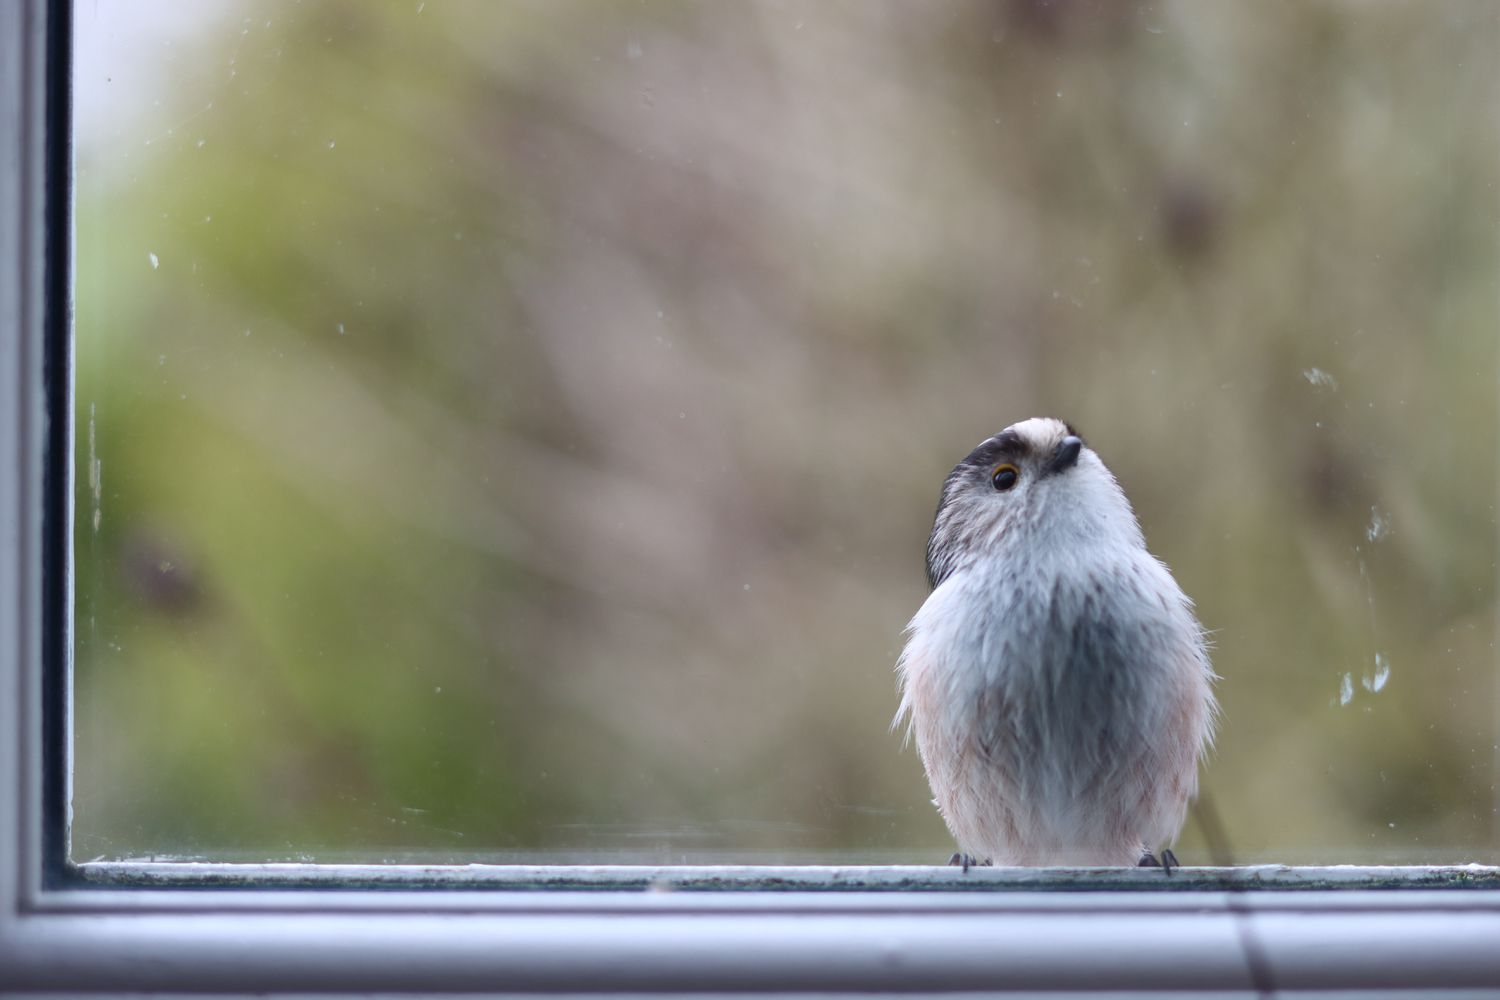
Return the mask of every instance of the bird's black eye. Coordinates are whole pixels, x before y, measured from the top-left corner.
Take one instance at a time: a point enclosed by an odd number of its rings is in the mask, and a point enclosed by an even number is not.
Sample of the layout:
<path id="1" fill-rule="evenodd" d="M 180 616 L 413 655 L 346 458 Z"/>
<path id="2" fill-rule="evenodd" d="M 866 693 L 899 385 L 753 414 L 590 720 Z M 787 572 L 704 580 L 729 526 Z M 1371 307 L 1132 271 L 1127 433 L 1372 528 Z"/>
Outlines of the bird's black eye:
<path id="1" fill-rule="evenodd" d="M 994 471 L 992 479 L 992 484 L 997 491 L 1008 491 L 1015 486 L 1019 478 L 1019 470 L 1012 464 L 1003 464 Z"/>

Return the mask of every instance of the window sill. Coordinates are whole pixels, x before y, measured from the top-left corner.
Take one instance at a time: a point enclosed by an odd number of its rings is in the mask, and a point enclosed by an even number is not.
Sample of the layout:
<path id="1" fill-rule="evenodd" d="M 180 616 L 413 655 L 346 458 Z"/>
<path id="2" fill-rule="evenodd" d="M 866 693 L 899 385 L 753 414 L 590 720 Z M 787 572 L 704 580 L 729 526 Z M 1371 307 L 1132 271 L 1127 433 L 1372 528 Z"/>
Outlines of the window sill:
<path id="1" fill-rule="evenodd" d="M 1463 988 L 1500 986 L 1500 871 L 1495 868 L 1184 868 L 1168 879 L 1160 870 L 963 870 L 955 868 L 700 868 L 312 865 L 213 865 L 106 862 L 79 866 L 74 888 L 40 892 L 17 918 L 0 923 L 0 991 L 348 991 L 635 993 L 658 991 L 848 991 L 852 993 L 982 990 L 1193 991 Z"/>
<path id="2" fill-rule="evenodd" d="M 76 887 L 40 892 L 0 934 L 0 991 L 466 992 L 475 991 L 605 992 L 1074 990 L 1082 992 L 1469 988 L 1500 985 L 1500 871 L 1490 867 L 1181 869 L 1168 879 L 1160 870 L 959 869 L 938 867 L 637 868 L 632 867 L 211 865 L 113 862 L 78 866 Z"/>
<path id="3" fill-rule="evenodd" d="M 1500 867 L 1475 864 L 1450 866 L 1297 866 L 1179 867 L 1169 877 L 1159 868 L 1012 868 L 928 866 L 750 866 L 310 864 L 306 863 L 230 864 L 194 862 L 110 861 L 82 863 L 71 868 L 65 883 L 75 888 L 209 889 L 566 890 L 641 892 L 802 891 L 825 892 L 939 892 L 1124 891 L 1148 893 L 1349 890 L 1500 889 Z"/>

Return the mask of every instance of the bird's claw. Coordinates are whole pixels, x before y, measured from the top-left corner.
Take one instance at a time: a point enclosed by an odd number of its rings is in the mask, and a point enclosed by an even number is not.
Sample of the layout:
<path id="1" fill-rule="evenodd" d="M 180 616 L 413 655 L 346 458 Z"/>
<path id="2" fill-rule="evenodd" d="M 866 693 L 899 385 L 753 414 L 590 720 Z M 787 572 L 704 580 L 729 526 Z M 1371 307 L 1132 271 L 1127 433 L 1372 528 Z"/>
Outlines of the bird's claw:
<path id="1" fill-rule="evenodd" d="M 1162 867 L 1167 876 L 1171 876 L 1173 868 L 1180 867 L 1178 859 L 1170 849 L 1163 849 L 1160 862 L 1153 853 L 1148 850 L 1144 852 L 1137 863 L 1137 867 Z"/>
<path id="2" fill-rule="evenodd" d="M 991 863 L 988 861 L 981 861 L 968 854 L 955 852 L 950 858 L 948 864 L 951 866 L 962 866 L 963 870 L 966 874 L 971 867 L 983 866 Z"/>

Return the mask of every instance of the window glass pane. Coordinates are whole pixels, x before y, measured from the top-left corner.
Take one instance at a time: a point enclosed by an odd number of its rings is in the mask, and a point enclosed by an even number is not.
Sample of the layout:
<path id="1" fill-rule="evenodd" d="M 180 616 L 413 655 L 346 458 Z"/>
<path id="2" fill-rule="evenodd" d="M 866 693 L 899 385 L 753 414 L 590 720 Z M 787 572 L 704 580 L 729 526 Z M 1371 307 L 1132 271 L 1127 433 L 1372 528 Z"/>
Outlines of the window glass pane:
<path id="1" fill-rule="evenodd" d="M 1123 481 L 1149 537 L 1213 630 L 1225 721 L 1203 780 L 1238 860 L 1426 863 L 1500 859 L 1496 830 L 1497 126 L 1500 7 L 1483 1 L 1294 4 L 390 2 L 95 3 L 77 5 L 76 858 L 205 857 L 217 859 L 942 862 L 952 849 L 913 752 L 890 730 L 902 626 L 926 596 L 922 553 L 942 477 L 974 444 L 1015 420 L 1046 413 L 1073 421 Z M 1190 820 L 1179 856 L 1207 860 L 1201 829 Z"/>

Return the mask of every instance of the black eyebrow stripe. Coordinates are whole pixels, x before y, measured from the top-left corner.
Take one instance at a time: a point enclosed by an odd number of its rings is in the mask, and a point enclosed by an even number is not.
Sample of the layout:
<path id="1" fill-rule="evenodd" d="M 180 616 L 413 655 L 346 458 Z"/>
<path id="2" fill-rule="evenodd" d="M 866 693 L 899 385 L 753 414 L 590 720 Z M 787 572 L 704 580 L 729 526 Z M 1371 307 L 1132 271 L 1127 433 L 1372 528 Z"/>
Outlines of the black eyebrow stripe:
<path id="1" fill-rule="evenodd" d="M 994 464 L 1003 459 L 1012 459 L 1021 457 L 1031 452 L 1030 444 L 1019 434 L 1011 430 L 1006 430 L 976 447 L 964 461 L 963 465 L 980 467 Z"/>
<path id="2" fill-rule="evenodd" d="M 1026 440 L 1014 430 L 1006 430 L 994 438 L 998 450 L 1008 452 L 1024 452 L 1030 449 Z"/>

